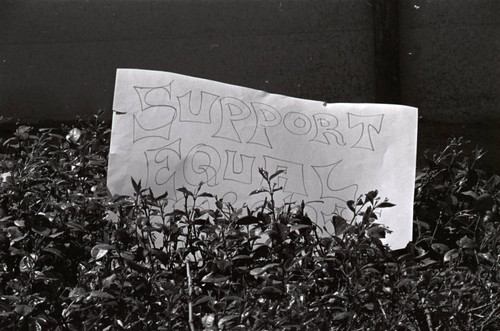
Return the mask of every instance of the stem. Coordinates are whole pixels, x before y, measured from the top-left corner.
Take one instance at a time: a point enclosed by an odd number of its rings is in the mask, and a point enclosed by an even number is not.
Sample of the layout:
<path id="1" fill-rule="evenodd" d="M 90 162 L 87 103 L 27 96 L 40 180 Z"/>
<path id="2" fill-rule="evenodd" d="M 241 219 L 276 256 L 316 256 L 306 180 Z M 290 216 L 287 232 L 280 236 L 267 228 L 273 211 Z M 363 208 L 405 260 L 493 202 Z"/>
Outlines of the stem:
<path id="1" fill-rule="evenodd" d="M 188 281 L 188 298 L 189 296 L 188 303 L 188 321 L 189 327 L 191 331 L 195 331 L 195 329 L 193 319 L 193 313 L 192 292 L 192 282 L 190 270 L 190 265 L 188 260 L 186 257 L 185 261 L 186 265 L 186 270 Z"/>
<path id="2" fill-rule="evenodd" d="M 277 220 L 275 210 L 274 192 L 274 188 L 272 187 L 271 182 L 269 179 L 267 182 L 269 188 L 270 198 L 270 203 L 272 211 L 273 222 L 276 222 Z"/>

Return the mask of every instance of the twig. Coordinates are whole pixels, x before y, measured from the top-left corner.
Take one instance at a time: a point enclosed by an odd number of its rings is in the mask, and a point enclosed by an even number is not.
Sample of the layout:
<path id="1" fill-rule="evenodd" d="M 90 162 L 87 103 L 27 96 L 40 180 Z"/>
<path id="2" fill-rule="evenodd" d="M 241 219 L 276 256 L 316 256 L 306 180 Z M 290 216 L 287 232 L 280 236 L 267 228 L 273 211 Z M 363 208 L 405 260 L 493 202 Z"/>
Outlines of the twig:
<path id="1" fill-rule="evenodd" d="M 491 319 L 492 321 L 493 316 L 495 316 L 500 309 L 500 306 L 497 306 L 496 308 L 492 310 L 488 317 L 487 316 L 486 320 L 481 323 L 481 330 L 482 330 L 488 325 L 486 324 L 490 322 Z"/>
<path id="2" fill-rule="evenodd" d="M 186 265 L 186 269 L 188 281 L 188 297 L 189 295 L 188 304 L 188 320 L 189 326 L 191 331 L 195 331 L 193 319 L 193 313 L 192 292 L 192 282 L 190 270 L 190 265 L 188 260 L 186 257 L 185 261 Z"/>
<path id="3" fill-rule="evenodd" d="M 428 325 L 429 331 L 433 331 L 434 330 L 433 328 L 432 321 L 429 309 L 427 308 L 425 308 L 425 310 L 426 320 Z"/>
<path id="4" fill-rule="evenodd" d="M 380 309 L 383 315 L 385 320 L 387 320 L 387 316 L 384 310 L 381 302 L 380 299 L 376 300 L 378 301 Z"/>

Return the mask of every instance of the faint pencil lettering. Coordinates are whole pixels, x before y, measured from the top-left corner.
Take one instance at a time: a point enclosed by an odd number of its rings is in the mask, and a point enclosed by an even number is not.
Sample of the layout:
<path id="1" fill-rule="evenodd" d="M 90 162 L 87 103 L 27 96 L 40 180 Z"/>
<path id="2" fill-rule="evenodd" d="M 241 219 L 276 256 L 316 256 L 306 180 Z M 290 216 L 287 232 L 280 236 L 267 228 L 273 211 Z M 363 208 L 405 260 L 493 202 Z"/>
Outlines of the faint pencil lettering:
<path id="1" fill-rule="evenodd" d="M 334 182 L 337 181 L 342 181 L 341 177 L 336 175 L 333 170 L 343 161 L 341 160 L 331 164 L 323 166 L 311 166 L 318 176 L 320 180 L 321 188 L 321 192 L 320 199 L 328 198 L 332 198 L 337 199 L 342 201 L 346 201 L 352 199 L 354 200 L 356 196 L 358 188 L 358 184 L 344 185 Z"/>
<path id="2" fill-rule="evenodd" d="M 269 139 L 266 129 L 267 128 L 276 126 L 281 123 L 281 116 L 279 112 L 274 108 L 266 104 L 256 102 L 252 102 L 251 105 L 254 110 L 256 115 L 257 121 L 254 132 L 248 143 L 261 145 L 272 149 L 272 145 Z"/>
<path id="3" fill-rule="evenodd" d="M 171 126 L 177 115 L 177 108 L 171 104 L 171 83 L 167 85 L 159 87 L 141 87 L 135 86 L 134 88 L 139 97 L 141 108 L 141 112 L 137 115 L 133 115 L 133 143 L 145 138 L 158 138 L 168 140 L 170 139 L 170 134 Z"/>
<path id="4" fill-rule="evenodd" d="M 175 164 L 180 162 L 181 158 L 181 137 L 175 141 L 162 147 L 155 149 L 149 149 L 144 152 L 146 160 L 146 187 L 152 187 L 155 194 L 163 194 L 166 190 L 167 182 L 169 187 L 168 191 L 170 195 L 172 195 L 175 200 L 175 185 L 174 181 L 175 177 Z"/>
<path id="5" fill-rule="evenodd" d="M 361 129 L 360 136 L 356 143 L 351 147 L 356 148 L 366 149 L 374 151 L 372 136 L 373 130 L 378 134 L 380 134 L 382 126 L 384 114 L 374 115 L 356 115 L 348 112 L 348 127 L 352 129 L 359 126 Z"/>
<path id="6" fill-rule="evenodd" d="M 270 156 L 265 155 L 263 156 L 265 163 L 265 168 L 271 173 L 281 170 L 285 171 L 279 175 L 278 174 L 277 181 L 279 186 L 283 187 L 283 192 L 288 193 L 294 193 L 302 195 L 307 196 L 305 184 L 304 170 L 304 166 L 303 164 L 275 158 Z"/>
<path id="7" fill-rule="evenodd" d="M 301 113 L 297 112 L 290 112 L 285 115 L 283 122 L 286 129 L 293 134 L 298 135 L 305 135 L 309 133 L 311 129 L 312 125 L 310 119 L 305 115 Z"/>
<path id="8" fill-rule="evenodd" d="M 180 111 L 179 121 L 184 122 L 191 122 L 211 124 L 211 110 L 215 102 L 219 97 L 219 96 L 209 93 L 201 91 L 200 96 L 201 100 L 199 102 L 198 109 L 197 111 L 193 111 L 194 106 L 192 100 L 192 91 L 189 92 L 177 98 L 179 103 L 179 113 Z"/>
<path id="9" fill-rule="evenodd" d="M 210 146 L 203 144 L 198 144 L 192 148 L 186 157 L 184 163 L 184 177 L 187 183 L 193 185 L 197 185 L 201 182 L 205 182 L 209 186 L 214 186 L 218 184 L 217 179 L 217 175 L 221 166 L 221 159 L 217 150 Z"/>
<path id="10" fill-rule="evenodd" d="M 226 180 L 230 180 L 245 184 L 252 184 L 253 165 L 255 160 L 255 157 L 240 154 L 239 165 L 236 165 L 236 151 L 226 150 L 226 164 L 223 178 Z"/>
<path id="11" fill-rule="evenodd" d="M 241 143 L 240 137 L 234 125 L 237 121 L 243 121 L 251 115 L 251 111 L 247 105 L 242 101 L 238 99 L 230 97 L 220 98 L 221 112 L 221 122 L 220 126 L 218 130 L 212 137 L 222 138 L 234 141 Z"/>
<path id="12" fill-rule="evenodd" d="M 346 145 L 342 133 L 337 130 L 338 124 L 338 120 L 336 116 L 326 113 L 318 113 L 313 115 L 314 120 L 316 127 L 316 136 L 311 141 L 317 141 L 326 144 L 330 145 L 330 141 L 327 135 L 335 136 L 336 143 L 341 146 Z"/>

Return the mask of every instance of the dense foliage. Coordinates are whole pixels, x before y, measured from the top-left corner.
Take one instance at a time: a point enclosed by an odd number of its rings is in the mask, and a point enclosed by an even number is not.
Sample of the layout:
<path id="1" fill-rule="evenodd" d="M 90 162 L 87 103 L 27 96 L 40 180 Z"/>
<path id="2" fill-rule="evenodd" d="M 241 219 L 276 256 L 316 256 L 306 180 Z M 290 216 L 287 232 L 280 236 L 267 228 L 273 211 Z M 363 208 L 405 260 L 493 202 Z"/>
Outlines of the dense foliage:
<path id="1" fill-rule="evenodd" d="M 377 190 L 347 203 L 353 218 L 332 217 L 335 233 L 325 238 L 304 212 L 305 204 L 276 206 L 273 197 L 278 188 L 274 183 L 275 175 L 259 170 L 268 187 L 251 192 L 268 196 L 259 210 L 237 209 L 205 191 L 202 185 L 192 192 L 180 187 L 186 206 L 181 210 L 172 210 L 168 204 L 168 192 L 159 197 L 133 179 L 134 197 L 110 196 L 106 188 L 106 169 L 110 130 L 96 114 L 92 121 L 79 121 L 74 129 L 50 130 L 19 126 L 14 136 L 1 143 L 0 159 L 0 329 L 39 330 L 168 330 L 172 329 L 211 330 L 235 329 L 346 330 L 500 330 L 500 258 L 499 175 L 488 178 L 475 167 L 481 151 L 464 156 L 462 139 L 453 139 L 444 150 L 428 155 L 428 166 L 420 171 L 416 180 L 414 241 L 403 250 L 392 251 L 380 242 L 387 230 L 377 223 L 376 210 L 393 206 L 389 201 L 379 199 Z M 215 199 L 217 209 L 203 210 L 196 206 L 199 199 Z"/>

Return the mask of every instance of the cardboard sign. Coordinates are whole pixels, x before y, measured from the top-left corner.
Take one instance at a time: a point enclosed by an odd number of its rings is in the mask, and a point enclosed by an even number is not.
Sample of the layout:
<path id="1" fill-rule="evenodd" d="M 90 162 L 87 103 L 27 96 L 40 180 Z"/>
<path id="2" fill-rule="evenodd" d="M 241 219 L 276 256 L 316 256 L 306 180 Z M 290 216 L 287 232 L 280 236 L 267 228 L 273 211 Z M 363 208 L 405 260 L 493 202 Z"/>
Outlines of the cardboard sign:
<path id="1" fill-rule="evenodd" d="M 264 195 L 248 195 L 265 184 L 257 169 L 261 167 L 271 173 L 285 169 L 275 180 L 283 189 L 276 194 L 277 205 L 287 202 L 316 201 L 308 204 L 306 211 L 314 221 L 332 232 L 331 217 L 336 213 L 349 219 L 352 215 L 345 202 L 377 188 L 382 198 L 388 197 L 395 207 L 380 210 L 379 221 L 393 230 L 385 241 L 393 248 L 403 248 L 411 238 L 416 155 L 417 109 L 405 106 L 378 104 L 332 104 L 271 94 L 262 91 L 166 72 L 126 69 L 117 69 L 113 111 L 114 109 L 108 172 L 108 187 L 112 194 L 133 195 L 131 176 L 158 195 L 168 190 L 171 208 L 182 208 L 182 194 L 176 190 L 183 186 L 193 190 L 201 181 L 205 183 L 204 189 L 236 207 L 245 204 L 252 208 L 261 205 Z M 202 207 L 215 208 L 214 198 L 201 201 Z"/>

